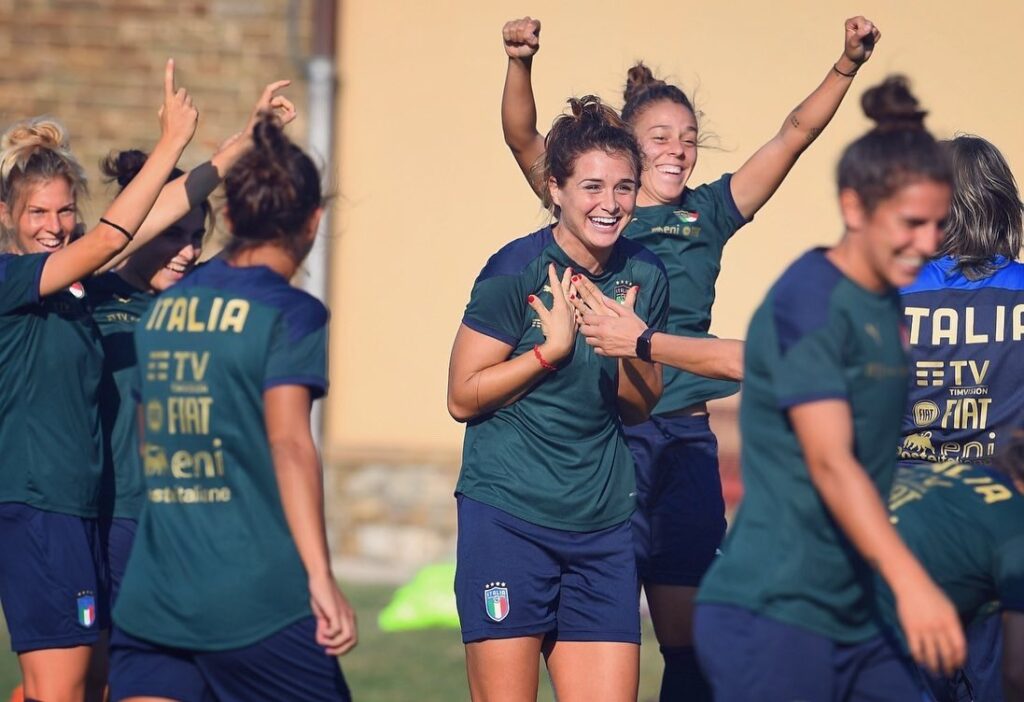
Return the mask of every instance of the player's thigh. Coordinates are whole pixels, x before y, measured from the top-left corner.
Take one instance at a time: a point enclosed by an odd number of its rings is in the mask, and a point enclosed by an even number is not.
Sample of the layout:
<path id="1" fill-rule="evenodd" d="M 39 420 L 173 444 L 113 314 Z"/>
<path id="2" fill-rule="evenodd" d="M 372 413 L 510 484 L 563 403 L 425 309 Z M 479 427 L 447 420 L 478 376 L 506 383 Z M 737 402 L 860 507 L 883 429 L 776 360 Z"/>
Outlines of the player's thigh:
<path id="1" fill-rule="evenodd" d="M 602 641 L 558 641 L 552 645 L 547 656 L 547 663 L 558 702 L 630 702 L 636 700 L 639 674 L 639 645 L 634 643 Z"/>
<path id="2" fill-rule="evenodd" d="M 529 702 L 536 700 L 539 678 L 539 664 L 543 635 L 482 640 L 466 644 L 466 660 L 471 699 L 475 702 Z"/>

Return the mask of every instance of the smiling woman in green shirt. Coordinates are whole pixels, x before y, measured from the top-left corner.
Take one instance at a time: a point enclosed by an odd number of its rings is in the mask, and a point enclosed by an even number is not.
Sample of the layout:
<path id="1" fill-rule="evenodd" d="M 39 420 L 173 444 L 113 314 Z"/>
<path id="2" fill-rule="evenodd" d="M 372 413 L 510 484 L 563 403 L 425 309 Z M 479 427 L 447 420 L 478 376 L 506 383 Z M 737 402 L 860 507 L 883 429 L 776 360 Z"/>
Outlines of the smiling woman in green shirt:
<path id="1" fill-rule="evenodd" d="M 627 439 L 636 463 L 637 509 L 633 517 L 637 563 L 665 663 L 660 699 L 703 701 L 710 697 L 692 650 L 692 609 L 696 588 L 713 559 L 725 531 L 725 508 L 718 465 L 717 440 L 708 423 L 707 401 L 737 393 L 742 369 L 742 343 L 714 338 L 709 332 L 716 285 L 725 244 L 767 203 L 796 162 L 827 125 L 847 93 L 860 66 L 869 59 L 881 34 L 869 19 L 856 17 L 845 20 L 843 51 L 818 86 L 784 118 L 780 129 L 734 172 L 693 188 L 688 186 L 697 161 L 700 136 L 697 110 L 681 89 L 656 78 L 641 62 L 628 71 L 622 116 L 636 136 L 644 156 L 635 216 L 622 235 L 647 247 L 664 261 L 670 280 L 670 311 L 665 333 L 654 334 L 643 353 L 666 365 L 664 394 L 649 420 L 627 430 Z M 504 136 L 518 164 L 527 175 L 544 150 L 544 140 L 538 132 L 531 78 L 533 58 L 539 48 L 540 21 L 527 18 L 507 23 L 502 30 L 508 64 L 502 102 Z M 629 314 L 606 318 L 584 330 L 589 342 L 621 358 L 636 358 L 638 324 Z"/>
<path id="2" fill-rule="evenodd" d="M 864 111 L 878 126 L 847 147 L 838 167 L 839 204 L 845 231 L 835 247 L 807 252 L 784 272 L 755 313 L 748 332 L 740 416 L 744 497 L 734 524 L 699 591 L 695 627 L 700 658 L 719 702 L 748 700 L 753 689 L 764 702 L 803 699 L 825 702 L 852 699 L 905 701 L 920 698 L 920 684 L 912 667 L 881 626 L 873 595 L 874 569 L 893 587 L 901 626 L 913 657 L 933 670 L 953 670 L 964 658 L 964 638 L 954 609 L 894 531 L 884 505 L 896 467 L 892 449 L 906 402 L 906 371 L 897 288 L 910 283 L 938 247 L 950 203 L 952 177 L 946 156 L 923 125 L 924 115 L 902 77 L 893 77 L 863 94 Z"/>
<path id="3" fill-rule="evenodd" d="M 47 700 L 82 699 L 91 647 L 105 621 L 99 589 L 100 560 L 97 519 L 102 460 L 97 397 L 102 367 L 101 341 L 83 303 L 82 280 L 146 241 L 141 235 L 128 245 L 159 196 L 169 173 L 194 132 L 197 114 L 185 89 L 175 90 L 173 63 L 167 63 L 160 138 L 147 165 L 132 184 L 108 207 L 99 225 L 69 244 L 77 221 L 77 197 L 84 187 L 83 171 L 68 149 L 61 126 L 39 118 L 7 129 L 0 144 L 0 398 L 0 454 L 0 543 L 0 599 L 22 671 L 26 698 Z"/>
<path id="4" fill-rule="evenodd" d="M 458 522 L 456 592 L 472 699 L 535 700 L 542 649 L 558 698 L 618 702 L 637 699 L 639 620 L 629 518 L 635 508 L 634 466 L 623 433 L 623 424 L 643 422 L 661 394 L 661 366 L 640 360 L 599 357 L 580 335 L 571 300 L 583 279 L 637 312 L 655 330 L 664 328 L 669 292 L 663 265 L 648 249 L 619 237 L 633 213 L 641 157 L 635 140 L 615 112 L 593 97 L 570 100 L 571 113 L 557 118 L 548 136 L 542 178 L 547 187 L 544 198 L 558 222 L 510 243 L 493 255 L 477 278 L 452 350 L 447 403 L 452 417 L 468 423 L 458 487 Z"/>

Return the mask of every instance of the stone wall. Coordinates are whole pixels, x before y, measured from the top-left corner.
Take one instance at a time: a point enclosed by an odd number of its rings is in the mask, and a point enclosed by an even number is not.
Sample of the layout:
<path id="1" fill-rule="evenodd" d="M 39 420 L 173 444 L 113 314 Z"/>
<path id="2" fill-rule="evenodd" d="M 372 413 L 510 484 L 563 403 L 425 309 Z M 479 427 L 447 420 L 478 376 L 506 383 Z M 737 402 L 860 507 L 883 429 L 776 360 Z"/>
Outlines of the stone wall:
<path id="1" fill-rule="evenodd" d="M 93 223 L 113 193 L 100 183 L 98 162 L 113 149 L 135 148 L 150 149 L 160 133 L 156 115 L 162 99 L 162 70 L 167 57 L 176 59 L 179 85 L 189 88 L 200 111 L 200 127 L 182 162 L 186 167 L 205 161 L 223 139 L 238 131 L 266 82 L 289 77 L 294 82 L 287 95 L 305 111 L 305 78 L 301 61 L 309 50 L 311 0 L 0 0 L 0 125 L 43 113 L 59 118 L 69 130 L 74 151 L 87 170 L 92 186 L 93 205 L 84 207 L 87 223 Z M 304 139 L 302 116 L 293 127 L 293 137 Z"/>

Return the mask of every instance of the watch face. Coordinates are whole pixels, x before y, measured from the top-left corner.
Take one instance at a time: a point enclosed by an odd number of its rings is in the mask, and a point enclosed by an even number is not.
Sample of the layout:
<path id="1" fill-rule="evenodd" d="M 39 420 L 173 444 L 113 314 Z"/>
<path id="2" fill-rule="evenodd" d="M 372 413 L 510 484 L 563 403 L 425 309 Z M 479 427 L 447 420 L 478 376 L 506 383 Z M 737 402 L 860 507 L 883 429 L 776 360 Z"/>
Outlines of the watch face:
<path id="1" fill-rule="evenodd" d="M 650 330 L 646 330 L 637 340 L 636 345 L 636 354 L 638 358 L 647 362 L 651 361 L 650 353 L 651 351 L 651 345 L 650 336 L 654 333 Z"/>

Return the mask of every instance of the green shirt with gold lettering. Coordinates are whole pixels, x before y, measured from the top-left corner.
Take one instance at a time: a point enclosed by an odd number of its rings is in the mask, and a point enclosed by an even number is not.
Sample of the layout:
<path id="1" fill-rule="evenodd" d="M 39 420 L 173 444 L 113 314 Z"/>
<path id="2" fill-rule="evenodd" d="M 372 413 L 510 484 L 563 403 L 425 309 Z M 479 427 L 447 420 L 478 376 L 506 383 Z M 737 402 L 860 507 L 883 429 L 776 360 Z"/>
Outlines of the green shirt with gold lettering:
<path id="1" fill-rule="evenodd" d="M 948 595 L 965 621 L 971 621 L 989 602 L 998 601 L 1003 609 L 1024 612 L 1024 499 L 1007 476 L 985 466 L 945 463 L 901 465 L 889 496 L 890 517 L 901 537 L 933 579 Z"/>
<path id="2" fill-rule="evenodd" d="M 896 463 L 891 444 L 897 437 L 906 399 L 906 362 L 899 328 L 900 310 L 897 292 L 876 293 L 858 286 L 830 262 L 824 250 L 812 250 L 792 264 L 771 289 L 751 321 L 746 341 L 740 417 L 744 495 L 734 524 L 702 584 L 697 601 L 733 605 L 844 643 L 863 641 L 879 633 L 871 569 L 834 520 L 812 482 L 803 452 L 788 416 L 793 407 L 830 398 L 848 403 L 853 425 L 853 454 L 883 499 L 888 495 Z"/>
<path id="3" fill-rule="evenodd" d="M 640 243 L 659 257 L 665 266 L 670 283 L 669 313 L 665 331 L 674 335 L 703 338 L 710 337 L 711 311 L 715 296 L 715 285 L 721 269 L 721 261 L 725 244 L 747 221 L 739 211 L 730 192 L 731 174 L 726 174 L 718 180 L 692 189 L 686 188 L 678 204 L 637 207 L 634 216 L 623 235 Z M 704 401 L 734 395 L 739 389 L 739 383 L 702 377 L 665 365 L 664 370 L 664 392 L 653 413 L 666 414 Z"/>
<path id="4" fill-rule="evenodd" d="M 100 411 L 103 428 L 104 452 L 104 474 L 101 498 L 102 511 L 116 518 L 138 519 L 144 500 L 145 490 L 137 434 L 137 405 L 135 401 L 137 370 L 134 337 L 135 325 L 154 299 L 153 294 L 133 287 L 114 271 L 93 278 L 86 283 L 89 305 L 95 322 L 101 334 L 104 354 L 104 370 L 100 396 Z"/>
<path id="5" fill-rule="evenodd" d="M 132 553 L 114 613 L 115 622 L 131 635 L 160 644 L 194 650 L 223 650 L 251 644 L 310 614 L 307 577 L 287 525 L 279 493 L 264 420 L 264 391 L 280 385 L 305 386 L 315 399 L 326 392 L 327 310 L 321 303 L 266 267 L 235 267 L 215 258 L 157 297 L 137 327 L 136 344 L 144 422 L 144 464 L 146 499 Z"/>
<path id="6" fill-rule="evenodd" d="M 97 517 L 102 467 L 101 436 L 97 392 L 100 385 L 103 357 L 99 335 L 82 298 L 85 293 L 80 285 L 41 299 L 39 292 L 42 270 L 48 254 L 0 254 L 0 454 L 0 502 L 19 502 L 44 510 L 90 518 Z"/>
<path id="7" fill-rule="evenodd" d="M 627 519 L 635 508 L 635 468 L 622 432 L 618 409 L 618 359 L 598 356 L 579 334 L 573 351 L 555 372 L 547 374 L 516 402 L 468 422 L 457 492 L 541 526 L 570 531 L 592 531 L 610 527 Z M 533 353 L 533 346 L 545 342 L 537 315 L 525 300 L 535 294 L 549 310 L 552 303 L 547 266 L 554 263 L 560 277 L 566 266 L 587 277 L 609 297 L 622 299 L 631 286 L 640 286 L 635 310 L 652 328 L 663 329 L 668 305 L 668 282 L 660 259 L 635 242 L 619 238 L 601 274 L 593 276 L 569 258 L 554 239 L 551 226 L 511 242 L 492 256 L 476 280 L 463 319 L 464 325 L 510 346 L 510 358 Z"/>

